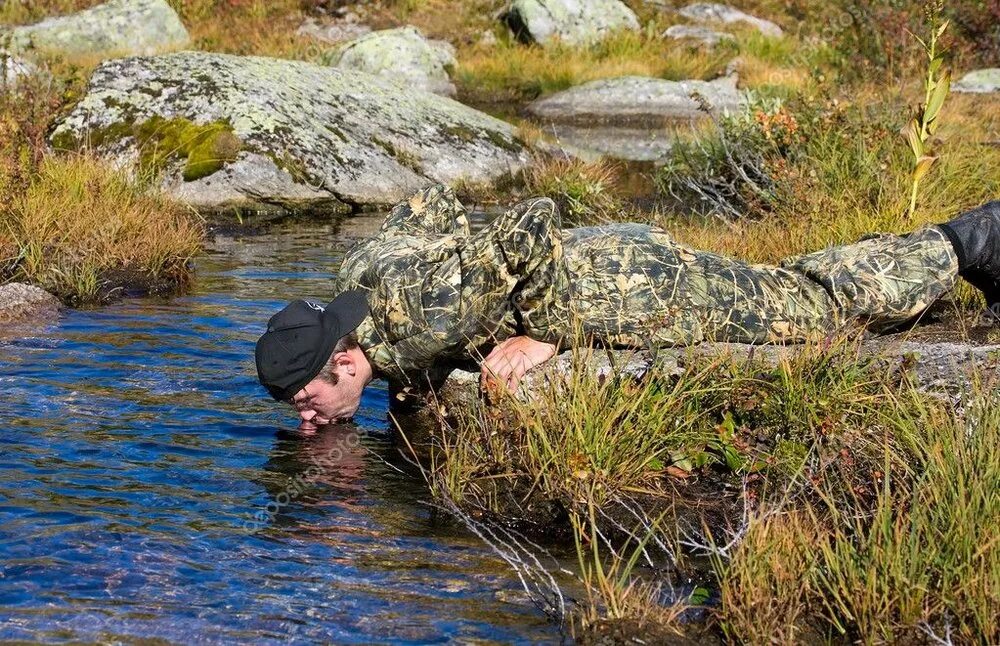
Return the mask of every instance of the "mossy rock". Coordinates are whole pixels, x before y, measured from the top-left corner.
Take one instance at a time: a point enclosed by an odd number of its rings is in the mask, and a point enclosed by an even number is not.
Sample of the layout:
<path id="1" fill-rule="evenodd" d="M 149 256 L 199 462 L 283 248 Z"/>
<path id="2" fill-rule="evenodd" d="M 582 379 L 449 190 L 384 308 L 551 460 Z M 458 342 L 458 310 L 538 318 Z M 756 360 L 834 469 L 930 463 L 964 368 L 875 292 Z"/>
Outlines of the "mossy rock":
<path id="1" fill-rule="evenodd" d="M 358 72 L 293 61 L 198 52 L 184 52 L 159 56 L 129 58 L 106 62 L 95 71 L 85 96 L 54 130 L 50 141 L 59 148 L 75 148 L 84 144 L 124 165 L 142 165 L 160 170 L 164 187 L 176 198 L 204 210 L 287 204 L 309 209 L 311 204 L 362 207 L 390 206 L 430 183 L 489 182 L 523 168 L 530 158 L 511 125 L 449 99 Z"/>
<path id="2" fill-rule="evenodd" d="M 516 37 L 525 42 L 533 42 L 544 46 L 559 42 L 574 45 L 584 45 L 598 41 L 615 31 L 626 30 L 637 31 L 640 26 L 636 14 L 625 4 L 619 0 L 513 0 L 503 19 Z"/>
<path id="3" fill-rule="evenodd" d="M 53 17 L 31 25 L 16 27 L 9 31 L 10 47 L 16 51 L 73 57 L 86 56 L 108 57 L 156 53 L 186 46 L 190 40 L 189 35 L 177 14 L 166 0 L 113 0 L 74 14 Z"/>
<path id="4" fill-rule="evenodd" d="M 332 50 L 323 56 L 323 60 L 333 66 L 365 72 L 427 91 L 446 96 L 454 96 L 456 89 L 449 76 L 456 65 L 453 48 L 448 42 L 428 40 L 414 26 L 405 27 L 369 33 Z"/>

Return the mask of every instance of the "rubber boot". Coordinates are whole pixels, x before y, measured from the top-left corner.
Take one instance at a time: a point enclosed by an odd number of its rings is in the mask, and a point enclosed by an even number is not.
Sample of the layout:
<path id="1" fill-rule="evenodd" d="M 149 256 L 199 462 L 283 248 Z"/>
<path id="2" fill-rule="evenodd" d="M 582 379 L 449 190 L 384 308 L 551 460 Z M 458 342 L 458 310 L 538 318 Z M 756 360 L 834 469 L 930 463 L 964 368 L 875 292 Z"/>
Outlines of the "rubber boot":
<path id="1" fill-rule="evenodd" d="M 938 225 L 950 240 L 958 257 L 959 267 L 959 275 L 983 292 L 990 310 L 994 316 L 1000 315 L 1000 201 L 992 201 L 981 206 L 963 213 L 949 222 Z"/>

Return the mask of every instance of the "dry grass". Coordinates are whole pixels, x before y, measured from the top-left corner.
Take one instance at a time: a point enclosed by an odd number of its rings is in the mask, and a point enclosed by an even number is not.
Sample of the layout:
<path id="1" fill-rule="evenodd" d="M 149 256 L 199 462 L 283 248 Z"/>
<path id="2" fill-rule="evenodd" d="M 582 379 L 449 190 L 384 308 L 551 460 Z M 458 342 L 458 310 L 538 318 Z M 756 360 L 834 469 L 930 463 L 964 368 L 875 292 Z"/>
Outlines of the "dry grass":
<path id="1" fill-rule="evenodd" d="M 10 0 L 0 4 L 0 24 L 29 24 L 51 16 L 68 14 L 85 9 L 103 2 L 105 0 Z"/>
<path id="2" fill-rule="evenodd" d="M 647 76 L 671 79 L 711 79 L 721 74 L 732 55 L 731 51 L 702 52 L 644 33 L 620 32 L 597 44 L 585 47 L 523 45 L 513 40 L 505 33 L 495 45 L 476 45 L 460 50 L 458 69 L 455 76 L 461 96 L 472 102 L 522 102 L 592 80 L 629 75 Z"/>
<path id="3" fill-rule="evenodd" d="M 55 156 L 48 148 L 46 136 L 66 97 L 78 94 L 84 79 L 63 74 L 51 81 L 45 78 L 23 79 L 15 90 L 0 95 L 0 280 L 28 280 L 50 290 L 69 301 L 80 302 L 109 296 L 109 291 L 120 285 L 162 287 L 183 283 L 190 276 L 188 261 L 199 248 L 203 233 L 200 222 L 192 213 L 162 198 L 145 182 L 130 178 L 101 161 L 87 156 Z"/>
<path id="4" fill-rule="evenodd" d="M 524 189 L 528 195 L 551 197 L 558 206 L 566 224 L 591 224 L 604 221 L 621 219 L 622 202 L 618 197 L 618 185 L 621 180 L 622 169 L 620 164 L 604 160 L 589 162 L 577 159 L 540 158 L 525 172 Z"/>
<path id="5" fill-rule="evenodd" d="M 887 99 L 873 88 L 858 92 L 857 104 L 829 103 L 821 110 L 807 110 L 801 118 L 801 142 L 791 156 L 770 169 L 777 183 L 775 199 L 768 207 L 748 214 L 751 218 L 729 223 L 698 219 L 666 219 L 667 225 L 685 244 L 755 262 L 774 263 L 781 259 L 836 244 L 849 243 L 870 232 L 905 232 L 923 224 L 945 221 L 959 212 L 1000 196 L 1000 146 L 990 143 L 1000 140 L 997 113 L 1000 109 L 998 98 L 950 97 L 938 135 L 942 143 L 938 148 L 941 158 L 922 187 L 917 212 L 913 220 L 905 217 L 909 186 L 905 143 L 897 131 L 905 115 L 901 99 Z"/>
<path id="6" fill-rule="evenodd" d="M 17 253 L 8 272 L 12 278 L 37 284 L 68 300 L 85 301 L 107 296 L 106 279 L 113 274 L 135 274 L 129 282 L 164 280 L 173 283 L 185 280 L 189 274 L 188 262 L 199 249 L 203 233 L 191 212 L 150 192 L 148 187 L 107 166 L 104 162 L 84 156 L 45 159 L 23 195 L 17 196 L 0 215 L 0 220 Z"/>

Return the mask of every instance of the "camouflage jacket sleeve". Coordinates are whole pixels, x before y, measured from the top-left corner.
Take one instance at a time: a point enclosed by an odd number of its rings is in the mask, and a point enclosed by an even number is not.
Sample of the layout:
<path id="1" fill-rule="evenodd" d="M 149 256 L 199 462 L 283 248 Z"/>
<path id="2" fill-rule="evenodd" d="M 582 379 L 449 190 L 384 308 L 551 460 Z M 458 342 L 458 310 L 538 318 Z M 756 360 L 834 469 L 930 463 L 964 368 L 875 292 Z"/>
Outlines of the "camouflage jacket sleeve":
<path id="1" fill-rule="evenodd" d="M 491 344 L 530 328 L 533 318 L 558 291 L 552 281 L 563 261 L 557 214 L 553 202 L 543 198 L 519 204 L 476 234 L 470 234 L 465 211 L 449 190 L 438 186 L 422 191 L 394 209 L 377 236 L 353 247 L 346 256 L 338 278 L 338 290 L 359 287 L 368 291 L 371 315 L 358 329 L 359 338 L 373 364 L 384 376 L 403 381 L 447 359 L 475 359 Z"/>

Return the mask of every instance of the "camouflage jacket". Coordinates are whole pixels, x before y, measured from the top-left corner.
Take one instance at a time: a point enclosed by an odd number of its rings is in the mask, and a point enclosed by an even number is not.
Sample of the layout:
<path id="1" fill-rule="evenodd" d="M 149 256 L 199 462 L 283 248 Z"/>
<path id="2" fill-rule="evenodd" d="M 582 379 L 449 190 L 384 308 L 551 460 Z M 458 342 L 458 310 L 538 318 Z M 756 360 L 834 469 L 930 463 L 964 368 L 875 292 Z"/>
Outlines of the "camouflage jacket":
<path id="1" fill-rule="evenodd" d="M 493 344 L 518 333 L 566 347 L 580 340 L 620 347 L 649 348 L 713 340 L 755 343 L 799 341 L 816 333 L 826 334 L 852 319 L 873 326 L 889 326 L 911 318 L 955 283 L 958 258 L 940 230 L 932 227 L 904 236 L 883 236 L 785 261 L 780 267 L 755 265 L 678 245 L 665 230 L 643 224 L 615 224 L 562 230 L 555 203 L 544 197 L 520 203 L 477 232 L 471 232 L 466 211 L 448 188 L 434 185 L 393 208 L 377 235 L 354 246 L 347 254 L 338 276 L 338 291 L 359 287 L 368 291 L 371 314 L 356 331 L 362 346 L 381 376 L 404 381 L 443 362 L 480 359 Z"/>

